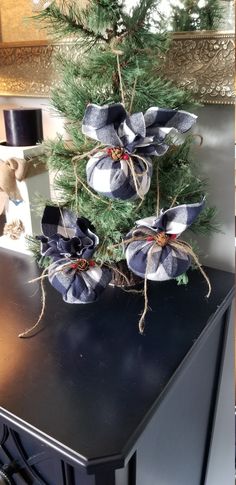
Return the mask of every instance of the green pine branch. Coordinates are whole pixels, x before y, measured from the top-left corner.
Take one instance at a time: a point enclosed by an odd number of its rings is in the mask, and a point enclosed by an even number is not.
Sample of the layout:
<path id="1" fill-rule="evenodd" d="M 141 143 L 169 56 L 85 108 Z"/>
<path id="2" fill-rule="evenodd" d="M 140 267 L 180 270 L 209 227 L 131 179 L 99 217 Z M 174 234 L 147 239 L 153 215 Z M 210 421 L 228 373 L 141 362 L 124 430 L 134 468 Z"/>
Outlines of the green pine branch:
<path id="1" fill-rule="evenodd" d="M 117 56 L 118 49 L 126 109 L 133 112 L 144 111 L 151 106 L 182 108 L 193 104 L 191 95 L 175 86 L 162 75 L 162 63 L 168 44 L 168 38 L 162 28 L 162 17 L 157 17 L 155 24 L 157 30 L 150 29 L 153 12 L 157 16 L 159 0 L 142 0 L 128 15 L 119 1 L 92 0 L 84 10 L 79 9 L 77 3 L 66 0 L 60 8 L 54 3 L 37 17 L 46 22 L 56 35 L 73 34 L 76 41 L 57 58 L 57 68 L 61 80 L 53 91 L 52 100 L 55 109 L 66 118 L 66 129 L 69 140 L 65 142 L 62 136 L 45 143 L 45 152 L 49 169 L 55 174 L 54 185 L 58 201 L 80 215 L 88 218 L 95 227 L 101 243 L 96 253 L 96 259 L 102 262 L 118 261 L 123 258 L 121 241 L 140 218 L 157 214 L 157 208 L 167 208 L 180 204 L 199 202 L 207 191 L 207 182 L 198 176 L 198 164 L 193 160 L 192 151 L 193 138 L 187 137 L 182 145 L 178 145 L 176 140 L 169 140 L 171 148 L 163 158 L 153 158 L 153 173 L 150 190 L 141 205 L 139 201 L 128 201 L 112 200 L 95 193 L 87 186 L 86 173 L 86 166 L 88 159 L 85 155 L 75 163 L 71 163 L 75 156 L 85 154 L 95 146 L 96 142 L 84 137 L 81 131 L 82 120 L 88 103 L 105 104 L 121 101 L 121 87 L 118 73 Z M 215 221 L 215 209 L 207 206 L 193 227 L 195 233 L 206 233 L 217 229 Z"/>
<path id="2" fill-rule="evenodd" d="M 182 8 L 178 6 L 172 6 L 172 27 L 173 31 L 184 31 L 207 30 L 216 30 L 224 13 L 224 10 L 221 5 L 220 0 L 206 0 L 205 6 L 201 7 L 198 6 L 198 0 L 182 0 Z"/>

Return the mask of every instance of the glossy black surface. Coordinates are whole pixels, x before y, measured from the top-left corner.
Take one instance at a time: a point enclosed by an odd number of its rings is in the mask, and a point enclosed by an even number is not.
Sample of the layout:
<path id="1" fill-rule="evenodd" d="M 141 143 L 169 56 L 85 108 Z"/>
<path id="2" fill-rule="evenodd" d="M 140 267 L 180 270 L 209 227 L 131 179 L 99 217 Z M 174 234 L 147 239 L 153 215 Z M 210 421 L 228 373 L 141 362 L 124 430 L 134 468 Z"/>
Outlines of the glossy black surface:
<path id="1" fill-rule="evenodd" d="M 47 304 L 41 332 L 34 338 L 21 340 L 17 337 L 20 332 L 34 323 L 40 311 L 40 298 L 39 285 L 26 283 L 39 272 L 31 258 L 0 250 L 0 293 L 1 297 L 0 324 L 0 406 L 88 459 L 120 454 L 124 448 L 132 445 L 132 437 L 146 417 L 188 352 L 192 349 L 204 328 L 232 289 L 234 278 L 232 274 L 212 269 L 207 269 L 213 288 L 212 296 L 206 301 L 206 284 L 198 271 L 190 272 L 190 284 L 186 287 L 178 287 L 174 281 L 149 284 L 149 299 L 152 310 L 148 315 L 145 336 L 139 336 L 137 324 L 143 301 L 142 296 L 129 294 L 118 289 L 108 288 L 99 302 L 88 306 L 79 306 L 63 303 L 58 293 L 46 283 Z"/>

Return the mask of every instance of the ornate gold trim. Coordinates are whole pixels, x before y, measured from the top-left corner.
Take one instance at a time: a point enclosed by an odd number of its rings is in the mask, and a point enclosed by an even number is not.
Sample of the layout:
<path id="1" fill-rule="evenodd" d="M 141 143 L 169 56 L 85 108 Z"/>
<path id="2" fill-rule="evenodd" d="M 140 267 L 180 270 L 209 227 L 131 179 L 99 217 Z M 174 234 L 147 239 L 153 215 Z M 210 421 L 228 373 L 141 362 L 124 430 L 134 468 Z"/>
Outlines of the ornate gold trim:
<path id="1" fill-rule="evenodd" d="M 234 104 L 234 62 L 235 44 L 233 32 L 219 32 L 203 31 L 201 32 L 182 32 L 174 34 L 168 54 L 165 60 L 164 71 L 164 76 L 176 83 L 180 86 L 191 90 L 198 101 L 202 103 L 217 104 Z M 0 43 L 0 63 L 1 67 L 0 78 L 0 95 L 5 96 L 49 97 L 51 89 L 57 83 L 57 77 L 52 60 L 56 53 L 72 48 L 70 42 L 51 44 L 47 41 L 33 41 L 18 43 Z"/>
<path id="2" fill-rule="evenodd" d="M 179 86 L 190 90 L 198 102 L 205 104 L 234 104 L 234 73 L 235 51 L 235 41 L 234 32 L 221 32 L 204 31 L 191 33 L 187 32 L 175 33 L 165 61 L 164 74 L 169 79 Z"/>

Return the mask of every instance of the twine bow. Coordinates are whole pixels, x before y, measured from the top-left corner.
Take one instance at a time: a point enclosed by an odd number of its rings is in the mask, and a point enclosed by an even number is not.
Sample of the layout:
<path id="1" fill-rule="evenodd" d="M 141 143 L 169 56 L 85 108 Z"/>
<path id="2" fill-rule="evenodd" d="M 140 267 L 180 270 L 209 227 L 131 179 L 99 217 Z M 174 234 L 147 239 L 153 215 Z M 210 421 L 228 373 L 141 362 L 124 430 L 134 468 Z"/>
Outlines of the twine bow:
<path id="1" fill-rule="evenodd" d="M 16 200 L 21 201 L 22 199 L 21 195 L 17 186 L 17 181 L 21 181 L 26 177 L 28 169 L 28 163 L 24 159 L 12 158 L 5 162 L 0 160 L 0 214 L 2 214 L 5 208 L 6 203 L 8 199 Z"/>

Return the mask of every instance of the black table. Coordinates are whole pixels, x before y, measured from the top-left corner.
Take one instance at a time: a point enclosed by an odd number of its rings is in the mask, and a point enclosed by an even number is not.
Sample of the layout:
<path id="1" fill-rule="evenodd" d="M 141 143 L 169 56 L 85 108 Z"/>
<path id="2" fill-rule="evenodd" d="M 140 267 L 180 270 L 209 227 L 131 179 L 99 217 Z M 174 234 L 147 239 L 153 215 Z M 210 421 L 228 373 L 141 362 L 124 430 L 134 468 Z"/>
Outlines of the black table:
<path id="1" fill-rule="evenodd" d="M 206 268 L 213 288 L 211 299 L 206 300 L 207 285 L 199 272 L 191 270 L 189 286 L 177 286 L 175 281 L 149 284 L 150 311 L 147 320 L 145 336 L 138 334 L 137 321 L 143 305 L 143 298 L 112 287 L 108 288 L 99 302 L 91 305 L 80 306 L 63 303 L 59 294 L 46 282 L 47 302 L 41 330 L 35 337 L 22 340 L 17 335 L 35 322 L 41 310 L 39 284 L 27 284 L 29 280 L 38 275 L 39 271 L 31 258 L 0 250 L 0 287 L 1 291 L 0 326 L 0 467 L 3 484 L 97 485 L 199 485 L 205 482 L 219 396 L 229 323 L 229 313 L 233 295 L 233 274 Z"/>

